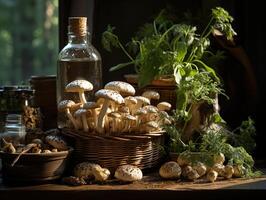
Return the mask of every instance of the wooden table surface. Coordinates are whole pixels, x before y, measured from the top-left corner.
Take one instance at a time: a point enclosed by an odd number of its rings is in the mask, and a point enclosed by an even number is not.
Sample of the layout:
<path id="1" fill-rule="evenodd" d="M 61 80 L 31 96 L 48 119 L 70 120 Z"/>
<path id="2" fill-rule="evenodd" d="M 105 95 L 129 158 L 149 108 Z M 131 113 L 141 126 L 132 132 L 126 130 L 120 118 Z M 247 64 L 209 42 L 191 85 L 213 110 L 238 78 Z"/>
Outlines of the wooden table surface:
<path id="1" fill-rule="evenodd" d="M 261 195 L 266 195 L 266 176 L 254 179 L 242 179 L 242 178 L 226 180 L 219 180 L 214 183 L 209 183 L 204 180 L 198 180 L 194 182 L 174 181 L 162 181 L 157 174 L 151 174 L 144 177 L 142 181 L 129 184 L 122 184 L 114 180 L 109 181 L 108 183 L 103 185 L 95 184 L 80 186 L 68 186 L 58 183 L 54 183 L 26 186 L 8 186 L 3 184 L 0 178 L 0 200 L 7 200 L 17 199 L 22 197 L 28 200 L 35 199 L 33 200 L 48 199 L 60 199 L 65 200 L 72 199 L 76 200 L 83 199 L 135 199 L 133 200 L 142 199 L 151 200 L 158 199 L 193 199 L 197 198 L 204 199 L 223 199 L 228 198 L 230 199 L 244 197 L 256 198 L 260 199 Z"/>

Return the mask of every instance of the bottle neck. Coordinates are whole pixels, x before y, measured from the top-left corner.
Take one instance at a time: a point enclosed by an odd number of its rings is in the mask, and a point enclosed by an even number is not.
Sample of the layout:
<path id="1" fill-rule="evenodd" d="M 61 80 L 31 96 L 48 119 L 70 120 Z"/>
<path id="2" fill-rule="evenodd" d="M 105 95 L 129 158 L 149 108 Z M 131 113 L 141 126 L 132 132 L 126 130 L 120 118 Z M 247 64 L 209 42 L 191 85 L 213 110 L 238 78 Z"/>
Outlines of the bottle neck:
<path id="1" fill-rule="evenodd" d="M 88 34 L 83 35 L 79 35 L 71 33 L 72 34 L 68 34 L 68 42 L 72 44 L 87 44 L 89 42 L 88 38 Z"/>

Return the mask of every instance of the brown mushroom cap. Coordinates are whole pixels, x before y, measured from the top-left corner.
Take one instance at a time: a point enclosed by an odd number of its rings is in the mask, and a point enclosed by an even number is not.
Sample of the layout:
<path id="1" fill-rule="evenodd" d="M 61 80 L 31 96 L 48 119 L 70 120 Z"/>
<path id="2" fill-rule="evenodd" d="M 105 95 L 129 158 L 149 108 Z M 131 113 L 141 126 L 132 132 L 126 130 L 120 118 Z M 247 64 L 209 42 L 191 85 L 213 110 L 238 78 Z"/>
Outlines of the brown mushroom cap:
<path id="1" fill-rule="evenodd" d="M 129 182 L 141 180 L 143 176 L 142 172 L 138 167 L 131 165 L 125 165 L 118 167 L 115 172 L 115 178 L 120 179 L 118 180 Z"/>
<path id="2" fill-rule="evenodd" d="M 83 106 L 83 108 L 88 109 L 93 109 L 101 107 L 95 102 L 86 102 Z"/>
<path id="3" fill-rule="evenodd" d="M 107 83 L 104 88 L 107 89 L 116 91 L 122 95 L 122 96 L 126 96 L 133 95 L 135 94 L 135 90 L 133 86 L 128 83 L 120 81 L 114 81 Z"/>
<path id="4" fill-rule="evenodd" d="M 157 106 L 157 107 L 160 111 L 164 111 L 167 110 L 167 111 L 171 109 L 171 104 L 167 102 L 160 102 Z"/>
<path id="5" fill-rule="evenodd" d="M 66 92 L 72 92 L 89 91 L 93 90 L 93 86 L 89 81 L 83 80 L 76 80 L 74 81 L 73 81 L 68 84 L 67 83 L 66 89 L 65 87 Z"/>
<path id="6" fill-rule="evenodd" d="M 159 100 L 160 98 L 160 94 L 157 92 L 153 90 L 148 90 L 144 92 L 143 92 L 141 96 L 145 97 L 149 99 L 154 99 Z"/>

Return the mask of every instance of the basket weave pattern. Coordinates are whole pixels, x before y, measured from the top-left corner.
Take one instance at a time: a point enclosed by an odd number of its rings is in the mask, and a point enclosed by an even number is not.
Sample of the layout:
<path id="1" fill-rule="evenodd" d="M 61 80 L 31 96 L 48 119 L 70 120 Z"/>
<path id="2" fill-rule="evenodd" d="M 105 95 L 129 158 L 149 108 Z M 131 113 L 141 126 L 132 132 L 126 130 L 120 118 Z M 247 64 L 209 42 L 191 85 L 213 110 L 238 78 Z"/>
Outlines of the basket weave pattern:
<path id="1" fill-rule="evenodd" d="M 90 135 L 83 132 L 74 132 L 70 130 L 64 130 L 63 133 L 64 135 L 72 137 L 75 141 L 75 147 L 74 158 L 77 163 L 86 161 L 96 163 L 106 168 L 113 172 L 118 166 L 126 164 L 131 164 L 136 166 L 142 169 L 146 169 L 154 167 L 160 164 L 163 156 L 162 150 L 162 146 L 164 141 L 164 133 L 160 132 L 140 135 L 141 134 L 125 134 L 117 136 L 108 136 Z"/>

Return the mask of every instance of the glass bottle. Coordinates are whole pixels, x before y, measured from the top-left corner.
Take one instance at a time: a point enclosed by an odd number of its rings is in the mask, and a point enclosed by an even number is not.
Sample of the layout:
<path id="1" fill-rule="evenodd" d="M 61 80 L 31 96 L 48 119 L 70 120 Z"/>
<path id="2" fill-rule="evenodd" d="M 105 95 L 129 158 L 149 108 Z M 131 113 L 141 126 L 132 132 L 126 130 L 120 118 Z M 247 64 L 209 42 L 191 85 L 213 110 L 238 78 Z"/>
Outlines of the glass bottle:
<path id="1" fill-rule="evenodd" d="M 63 48 L 59 54 L 57 69 L 57 104 L 63 100 L 72 100 L 76 103 L 79 103 L 79 98 L 78 93 L 65 93 L 65 86 L 69 83 L 77 79 L 86 80 L 92 83 L 94 88 L 93 91 L 85 92 L 86 100 L 93 100 L 95 91 L 99 90 L 102 85 L 102 64 L 101 57 L 97 50 L 93 46 L 90 42 L 89 37 L 89 33 L 87 30 L 87 17 L 69 17 L 68 36 L 68 44 Z M 64 112 L 58 112 L 58 127 L 61 128 L 66 127 L 66 117 Z"/>

